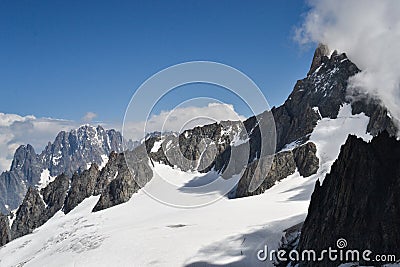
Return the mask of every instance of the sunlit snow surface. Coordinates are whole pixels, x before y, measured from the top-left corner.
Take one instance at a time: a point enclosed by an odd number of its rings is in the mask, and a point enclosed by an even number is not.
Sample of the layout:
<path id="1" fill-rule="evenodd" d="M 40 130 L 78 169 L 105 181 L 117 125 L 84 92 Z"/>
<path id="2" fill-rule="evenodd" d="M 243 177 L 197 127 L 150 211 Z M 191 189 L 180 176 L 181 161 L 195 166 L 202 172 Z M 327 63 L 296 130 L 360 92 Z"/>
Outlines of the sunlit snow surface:
<path id="1" fill-rule="evenodd" d="M 41 173 L 40 179 L 38 183 L 37 187 L 39 191 L 43 188 L 44 188 L 56 178 L 56 176 L 52 176 L 50 175 L 50 171 L 47 169 L 43 169 L 43 171 Z"/>
<path id="2" fill-rule="evenodd" d="M 365 131 L 369 118 L 362 114 L 351 116 L 351 106 L 346 105 L 341 110 L 337 119 L 321 119 L 309 139 L 317 144 L 317 154 L 320 159 L 320 169 L 317 174 L 304 178 L 296 173 L 283 180 L 261 195 L 231 200 L 223 198 L 212 204 L 197 208 L 176 208 L 161 203 L 146 195 L 143 189 L 133 196 L 128 202 L 100 212 L 90 213 L 99 197 L 92 197 L 87 199 L 67 215 L 59 212 L 43 226 L 37 229 L 31 234 L 18 239 L 0 249 L 0 266 L 14 266 L 25 263 L 25 266 L 184 266 L 196 263 L 204 263 L 216 266 L 231 263 L 235 266 L 273 266 L 270 262 L 258 262 L 256 255 L 257 251 L 267 245 L 271 250 L 277 247 L 283 230 L 304 220 L 316 179 L 322 179 L 339 153 L 340 146 L 344 143 L 349 133 L 355 134 L 367 140 L 371 138 Z M 154 170 L 172 176 L 169 180 L 175 184 L 184 184 L 198 177 L 198 173 L 186 173 L 157 164 Z M 147 186 L 157 186 L 156 180 L 152 180 Z M 215 176 L 210 174 L 203 179 L 210 179 Z"/>

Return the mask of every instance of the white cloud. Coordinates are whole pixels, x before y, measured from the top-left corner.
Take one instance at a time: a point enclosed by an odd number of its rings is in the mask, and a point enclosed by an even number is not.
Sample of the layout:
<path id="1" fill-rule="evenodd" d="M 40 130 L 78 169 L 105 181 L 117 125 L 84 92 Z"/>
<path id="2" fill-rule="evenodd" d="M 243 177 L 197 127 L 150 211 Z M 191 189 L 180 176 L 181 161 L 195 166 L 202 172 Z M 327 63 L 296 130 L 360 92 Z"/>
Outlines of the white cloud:
<path id="1" fill-rule="evenodd" d="M 124 137 L 128 139 L 138 140 L 144 137 L 145 132 L 147 133 L 157 131 L 167 131 L 182 132 L 183 130 L 192 128 L 196 126 L 204 125 L 222 121 L 223 120 L 230 120 L 232 121 L 245 120 L 246 118 L 236 113 L 232 105 L 220 103 L 211 103 L 206 106 L 200 107 L 196 107 L 192 106 L 188 107 L 179 107 L 170 111 L 162 111 L 160 114 L 151 116 L 146 124 L 143 122 L 137 122 L 125 121 Z"/>
<path id="2" fill-rule="evenodd" d="M 363 72 L 356 75 L 350 79 L 349 90 L 359 90 L 381 100 L 395 118 L 400 119 L 400 52 L 399 48 L 400 40 L 400 0 L 349 0 L 343 1 L 321 0 L 313 0 L 309 2 L 311 9 L 306 15 L 304 22 L 296 32 L 296 40 L 302 44 L 313 42 L 320 42 L 326 44 L 332 49 L 336 49 L 342 52 L 346 52 L 349 57 Z"/>
<path id="3" fill-rule="evenodd" d="M 95 118 L 97 117 L 97 114 L 93 112 L 88 112 L 82 117 L 82 121 L 86 122 L 90 122 Z"/>

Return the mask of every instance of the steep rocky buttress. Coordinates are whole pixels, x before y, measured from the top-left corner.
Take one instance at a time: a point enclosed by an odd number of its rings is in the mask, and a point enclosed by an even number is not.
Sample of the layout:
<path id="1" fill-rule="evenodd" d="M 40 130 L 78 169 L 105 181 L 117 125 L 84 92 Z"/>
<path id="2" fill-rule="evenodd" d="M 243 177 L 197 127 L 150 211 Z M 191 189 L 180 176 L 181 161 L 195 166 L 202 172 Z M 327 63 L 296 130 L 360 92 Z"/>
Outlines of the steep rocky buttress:
<path id="1" fill-rule="evenodd" d="M 0 213 L 0 246 L 2 246 L 9 242 L 11 239 L 11 232 L 9 224 L 9 220 L 7 216 Z"/>
<path id="2" fill-rule="evenodd" d="M 307 217 L 302 228 L 298 250 L 303 251 L 309 249 L 313 249 L 319 252 L 330 247 L 336 248 L 337 239 L 344 238 L 347 242 L 347 249 L 356 249 L 360 251 L 369 250 L 373 252 L 370 258 L 377 254 L 394 255 L 399 259 L 400 233 L 400 142 L 384 131 L 368 143 L 354 136 L 349 136 L 331 170 L 322 183 L 317 182 L 311 200 Z M 325 262 L 303 262 L 302 266 L 337 266 L 338 262 L 323 261 Z"/>

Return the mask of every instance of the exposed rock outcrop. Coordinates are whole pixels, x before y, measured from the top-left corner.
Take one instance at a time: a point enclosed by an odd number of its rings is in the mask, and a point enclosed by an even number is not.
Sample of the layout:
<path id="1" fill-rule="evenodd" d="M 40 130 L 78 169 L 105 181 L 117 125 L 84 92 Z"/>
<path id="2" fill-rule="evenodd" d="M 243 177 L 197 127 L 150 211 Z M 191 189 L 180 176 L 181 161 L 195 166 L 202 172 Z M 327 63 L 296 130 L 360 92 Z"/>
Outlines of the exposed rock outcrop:
<path id="1" fill-rule="evenodd" d="M 11 233 L 9 224 L 9 220 L 7 216 L 0 213 L 0 246 L 2 246 L 9 242 L 11 239 Z"/>
<path id="2" fill-rule="evenodd" d="M 43 168 L 39 157 L 32 146 L 28 144 L 29 145 L 20 146 L 15 152 L 10 171 L 3 172 L 0 176 L 0 211 L 5 214 L 19 206 L 27 191 L 27 186 L 38 182 Z M 8 209 L 4 206 L 8 204 Z"/>
<path id="3" fill-rule="evenodd" d="M 154 141 L 160 141 L 160 137 L 147 140 L 147 149 L 152 160 L 172 166 L 177 166 L 182 170 L 186 171 L 190 170 L 209 171 L 215 164 L 215 158 L 226 150 L 234 142 L 235 136 L 238 140 L 247 138 L 247 132 L 242 122 L 223 121 L 219 123 L 215 123 L 187 130 L 178 135 L 169 135 L 165 137 L 158 151 L 152 153 L 148 148 L 152 149 Z"/>
<path id="4" fill-rule="evenodd" d="M 314 53 L 314 54 L 309 72 L 308 71 L 308 75 L 312 74 L 317 68 L 321 66 L 329 55 L 330 51 L 327 45 L 322 44 L 320 43 L 316 49 Z"/>
<path id="5" fill-rule="evenodd" d="M 63 209 L 66 214 L 76 207 L 80 203 L 86 198 L 93 195 L 97 180 L 99 176 L 99 172 L 97 164 L 93 163 L 89 169 L 84 171 L 80 174 L 76 173 L 72 176 L 71 182 L 71 186 L 67 196 L 65 200 L 65 204 Z"/>
<path id="6" fill-rule="evenodd" d="M 270 188 L 278 181 L 294 173 L 296 168 L 296 167 L 292 153 L 293 152 L 288 151 L 284 152 L 277 153 L 273 159 L 271 166 L 270 163 L 270 159 L 264 157 L 256 160 L 247 167 L 244 173 L 237 186 L 235 197 L 242 197 L 261 194 L 266 190 Z M 254 185 L 260 185 L 254 189 Z"/>
<path id="7" fill-rule="evenodd" d="M 393 121 L 391 116 L 387 109 L 380 104 L 379 101 L 372 99 L 368 99 L 364 97 L 357 100 L 352 101 L 352 114 L 358 114 L 363 112 L 370 117 L 369 122 L 367 126 L 367 130 L 371 135 L 376 136 L 381 132 L 385 130 L 392 136 L 397 135 L 397 128 Z"/>
<path id="8" fill-rule="evenodd" d="M 69 189 L 70 179 L 67 175 L 61 174 L 55 180 L 45 187 L 46 188 L 41 189 L 41 193 L 43 198 L 43 200 L 46 204 L 46 208 L 44 214 L 45 222 L 49 219 L 58 211 L 63 207 L 66 196 Z"/>
<path id="9" fill-rule="evenodd" d="M 30 187 L 21 205 L 17 211 L 16 216 L 11 228 L 12 238 L 14 239 L 32 232 L 36 228 L 42 225 L 52 217 L 58 211 L 63 207 L 65 199 L 69 186 L 69 177 L 63 174 L 61 174 L 52 182 L 48 184 L 46 188 L 41 189 L 40 193 L 36 188 Z"/>
<path id="10" fill-rule="evenodd" d="M 350 101 L 347 97 L 347 89 L 348 79 L 360 71 L 355 64 L 350 61 L 345 54 L 339 54 L 334 51 L 330 57 L 325 53 L 325 48 L 318 48 L 309 73 L 306 78 L 298 81 L 289 97 L 281 107 L 271 109 L 274 115 L 277 131 L 277 150 L 282 149 L 285 145 L 302 138 L 306 140 L 314 128 L 317 122 L 321 117 L 336 118 L 342 104 Z"/>
<path id="11" fill-rule="evenodd" d="M 360 251 L 370 250 L 374 253 L 370 256 L 379 254 L 394 255 L 399 259 L 400 232 L 400 142 L 386 132 L 383 132 L 368 143 L 354 136 L 349 136 L 346 142 L 342 147 L 338 158 L 332 166 L 331 173 L 326 175 L 322 185 L 318 181 L 313 192 L 307 218 L 304 223 L 300 239 L 299 250 L 313 249 L 318 252 L 329 247 L 336 248 L 336 243 L 339 238 L 347 239 L 347 249 L 356 249 Z M 323 261 L 325 262 L 303 262 L 302 266 L 337 266 L 338 262 Z"/>
<path id="12" fill-rule="evenodd" d="M 300 223 L 295 225 L 284 230 L 279 244 L 278 251 L 285 251 L 285 255 L 284 257 L 279 256 L 275 253 L 273 258 L 274 262 L 274 266 L 279 267 L 287 267 L 290 262 L 289 258 L 285 256 L 289 255 L 292 251 L 297 249 L 303 224 L 303 222 Z M 287 258 L 283 260 L 282 258 Z"/>
<path id="13" fill-rule="evenodd" d="M 12 231 L 12 238 L 14 239 L 19 237 L 30 233 L 36 228 L 40 226 L 45 222 L 45 218 L 42 216 L 45 212 L 46 207 L 44 202 L 37 189 L 30 186 L 23 201 L 16 214 L 16 218 L 11 227 Z"/>
<path id="14" fill-rule="evenodd" d="M 97 178 L 94 190 L 93 195 L 97 195 L 102 194 L 104 189 L 107 187 L 110 182 L 118 176 L 119 170 L 125 163 L 125 158 L 123 153 L 110 152 L 109 158 L 108 162 L 102 170 Z"/>
<path id="15" fill-rule="evenodd" d="M 236 191 L 235 197 L 242 197 L 261 194 L 274 185 L 278 181 L 294 173 L 297 167 L 300 174 L 305 177 L 309 176 L 317 172 L 319 165 L 319 161 L 316 155 L 316 148 L 314 143 L 309 142 L 296 148 L 291 151 L 285 151 L 275 154 L 271 165 L 269 158 L 263 158 L 256 160 L 248 166 L 238 184 Z M 253 188 L 254 184 L 259 185 L 257 188 Z"/>
<path id="16" fill-rule="evenodd" d="M 316 173 L 319 167 L 319 160 L 317 156 L 316 155 L 317 150 L 315 144 L 311 142 L 307 142 L 307 143 L 298 147 L 294 148 L 292 152 L 293 152 L 294 160 L 296 163 L 297 168 L 299 172 L 303 177 L 307 177 L 311 175 Z"/>
<path id="17" fill-rule="evenodd" d="M 105 173 L 111 171 L 114 172 L 114 178 L 109 182 L 104 183 L 103 173 L 99 176 L 98 182 L 106 185 L 101 191 L 101 196 L 93 211 L 99 211 L 128 201 L 134 193 L 135 193 L 148 182 L 149 182 L 153 175 L 153 173 L 148 163 L 149 161 L 147 153 L 143 152 L 145 145 L 143 145 L 130 152 L 128 151 L 115 157 L 116 160 L 110 162 L 110 165 L 114 162 L 117 164 L 117 171 L 112 171 L 116 167 L 109 167 L 105 169 Z M 130 162 L 129 166 L 126 162 Z"/>

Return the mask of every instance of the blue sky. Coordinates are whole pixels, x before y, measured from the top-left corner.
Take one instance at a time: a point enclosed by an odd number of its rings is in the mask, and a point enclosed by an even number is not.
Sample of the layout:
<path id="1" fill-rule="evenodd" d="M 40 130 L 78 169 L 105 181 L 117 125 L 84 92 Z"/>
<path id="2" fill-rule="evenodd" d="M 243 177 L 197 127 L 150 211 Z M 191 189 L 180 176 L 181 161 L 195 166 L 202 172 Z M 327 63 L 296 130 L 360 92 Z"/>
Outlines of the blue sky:
<path id="1" fill-rule="evenodd" d="M 136 88 L 150 76 L 168 66 L 192 60 L 209 60 L 227 64 L 244 72 L 258 84 L 271 105 L 279 105 L 286 99 L 297 79 L 303 78 L 308 70 L 313 52 L 313 48 L 305 49 L 300 47 L 293 40 L 294 27 L 299 25 L 308 6 L 302 1 L 294 0 L 267 1 L 188 1 L 0 1 L 0 112 L 75 120 L 79 120 L 88 111 L 98 114 L 97 120 L 109 122 L 122 122 L 126 107 Z M 181 98 L 205 94 L 215 89 L 200 85 L 194 92 L 178 94 Z M 163 101 L 158 110 L 170 108 L 178 98 Z M 247 113 L 239 109 L 239 113 Z"/>

